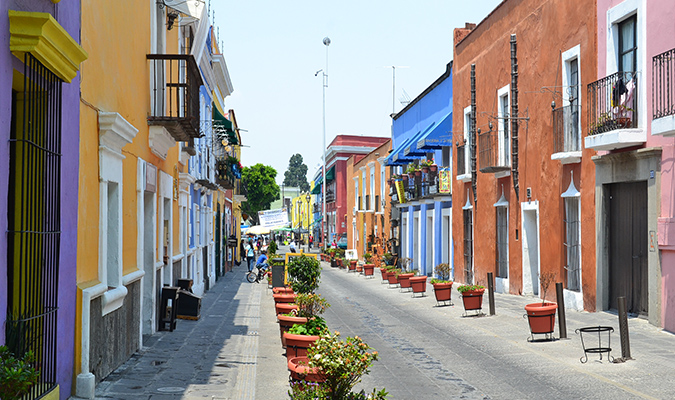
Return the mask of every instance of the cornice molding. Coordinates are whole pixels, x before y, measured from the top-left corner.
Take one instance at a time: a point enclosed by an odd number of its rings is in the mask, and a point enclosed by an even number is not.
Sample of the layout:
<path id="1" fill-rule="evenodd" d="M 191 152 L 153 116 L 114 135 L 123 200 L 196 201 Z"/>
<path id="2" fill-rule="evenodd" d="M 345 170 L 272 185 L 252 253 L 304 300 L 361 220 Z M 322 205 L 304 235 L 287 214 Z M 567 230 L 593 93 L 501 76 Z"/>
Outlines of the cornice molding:
<path id="1" fill-rule="evenodd" d="M 116 153 L 121 153 L 121 149 L 127 144 L 131 143 L 139 131 L 118 113 L 114 112 L 99 112 L 99 135 L 100 145 L 105 147 Z"/>

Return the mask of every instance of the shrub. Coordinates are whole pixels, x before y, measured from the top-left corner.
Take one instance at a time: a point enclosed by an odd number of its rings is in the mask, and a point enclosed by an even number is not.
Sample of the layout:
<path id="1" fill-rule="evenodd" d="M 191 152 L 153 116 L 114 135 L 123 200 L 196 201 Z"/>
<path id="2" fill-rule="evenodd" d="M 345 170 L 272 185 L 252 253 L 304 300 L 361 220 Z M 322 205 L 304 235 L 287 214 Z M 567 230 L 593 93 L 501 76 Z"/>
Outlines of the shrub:
<path id="1" fill-rule="evenodd" d="M 477 290 L 484 289 L 484 286 L 480 285 L 461 285 L 457 287 L 457 290 L 461 293 L 463 293 L 467 291 L 472 291 Z"/>
<path id="2" fill-rule="evenodd" d="M 9 350 L 6 346 L 0 346 L 0 399 L 7 400 L 17 400 L 22 398 L 37 381 L 40 373 L 30 364 L 34 361 L 32 352 L 26 353 L 22 359 L 16 358 Z"/>
<path id="3" fill-rule="evenodd" d="M 314 257 L 309 257 L 303 254 L 303 255 L 295 257 L 289 262 L 288 269 L 288 275 L 291 287 L 295 293 L 313 293 L 318 288 L 321 269 L 319 261 Z"/>
<path id="4" fill-rule="evenodd" d="M 435 278 L 431 280 L 431 283 L 445 283 L 449 282 L 450 276 L 450 267 L 448 263 L 441 263 L 436 266 L 435 271 L 438 277 L 438 279 Z"/>
<path id="5" fill-rule="evenodd" d="M 272 240 L 269 244 L 268 247 L 268 257 L 272 258 L 271 257 L 271 255 L 276 254 L 276 252 L 278 249 L 276 242 Z"/>
<path id="6" fill-rule="evenodd" d="M 321 314 L 331 305 L 323 297 L 317 294 L 307 293 L 301 293 L 296 296 L 295 303 L 298 307 L 298 316 L 303 317 L 310 318 Z"/>
<path id="7" fill-rule="evenodd" d="M 307 320 L 306 324 L 294 324 L 289 330 L 289 334 L 303 335 L 318 336 L 328 329 L 325 320 L 320 317 L 315 317 Z"/>

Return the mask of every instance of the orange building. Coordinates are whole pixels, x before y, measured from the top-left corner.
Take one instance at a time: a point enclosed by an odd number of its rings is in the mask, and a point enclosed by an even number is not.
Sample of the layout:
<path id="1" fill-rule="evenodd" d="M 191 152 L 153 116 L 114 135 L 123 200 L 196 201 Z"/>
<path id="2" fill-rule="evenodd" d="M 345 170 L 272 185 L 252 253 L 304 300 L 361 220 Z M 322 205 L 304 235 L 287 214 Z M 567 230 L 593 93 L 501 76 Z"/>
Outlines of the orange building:
<path id="1" fill-rule="evenodd" d="M 503 2 L 479 24 L 455 30 L 453 93 L 455 114 L 453 119 L 455 172 L 453 217 L 455 277 L 460 281 L 486 284 L 488 272 L 494 273 L 497 292 L 540 296 L 539 275 L 552 272 L 556 282 L 563 282 L 566 308 L 594 310 L 596 305 L 595 167 L 592 158 L 596 152 L 583 146 L 582 131 L 587 130 L 587 85 L 597 79 L 596 1 L 537 0 L 508 1 Z M 550 289 L 545 296 L 550 300 L 555 298 L 555 289 Z"/>
<path id="2" fill-rule="evenodd" d="M 390 176 L 389 169 L 385 165 L 385 159 L 391 149 L 391 140 L 387 140 L 365 156 L 356 154 L 349 157 L 346 163 L 346 179 L 347 191 L 346 199 L 348 227 L 347 232 L 347 249 L 357 249 L 360 258 L 364 253 L 370 251 L 373 244 L 384 243 L 391 237 L 390 230 L 390 217 L 389 186 L 387 182 Z"/>

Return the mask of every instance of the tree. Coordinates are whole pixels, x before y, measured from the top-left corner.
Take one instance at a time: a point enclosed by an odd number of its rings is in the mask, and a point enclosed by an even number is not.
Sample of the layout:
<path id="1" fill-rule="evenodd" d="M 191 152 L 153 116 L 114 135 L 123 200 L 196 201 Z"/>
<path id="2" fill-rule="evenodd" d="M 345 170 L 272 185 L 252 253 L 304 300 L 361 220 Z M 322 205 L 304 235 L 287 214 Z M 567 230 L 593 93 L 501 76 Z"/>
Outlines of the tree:
<path id="1" fill-rule="evenodd" d="M 280 190 L 275 180 L 277 172 L 273 167 L 258 163 L 251 167 L 244 167 L 242 173 L 242 184 L 246 187 L 247 195 L 246 193 L 247 201 L 242 203 L 241 208 L 243 213 L 247 213 L 254 225 L 259 224 L 258 217 L 258 211 L 269 209 L 271 203 L 279 198 Z"/>
<path id="2" fill-rule="evenodd" d="M 288 168 L 284 175 L 284 179 L 283 184 L 286 186 L 297 187 L 304 192 L 308 192 L 310 188 L 306 176 L 308 167 L 303 162 L 303 157 L 299 154 L 294 154 L 290 159 Z"/>

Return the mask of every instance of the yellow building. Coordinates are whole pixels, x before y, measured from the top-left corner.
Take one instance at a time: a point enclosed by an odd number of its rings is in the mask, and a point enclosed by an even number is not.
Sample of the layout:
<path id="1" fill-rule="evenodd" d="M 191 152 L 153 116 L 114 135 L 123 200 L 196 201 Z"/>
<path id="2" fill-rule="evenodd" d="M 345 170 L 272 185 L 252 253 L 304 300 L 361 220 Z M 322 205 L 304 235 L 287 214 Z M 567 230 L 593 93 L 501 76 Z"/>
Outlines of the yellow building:
<path id="1" fill-rule="evenodd" d="M 309 193 L 300 193 L 298 196 L 291 199 L 291 227 L 296 234 L 296 238 L 300 239 L 303 243 L 307 243 L 313 222 L 313 196 Z"/>

